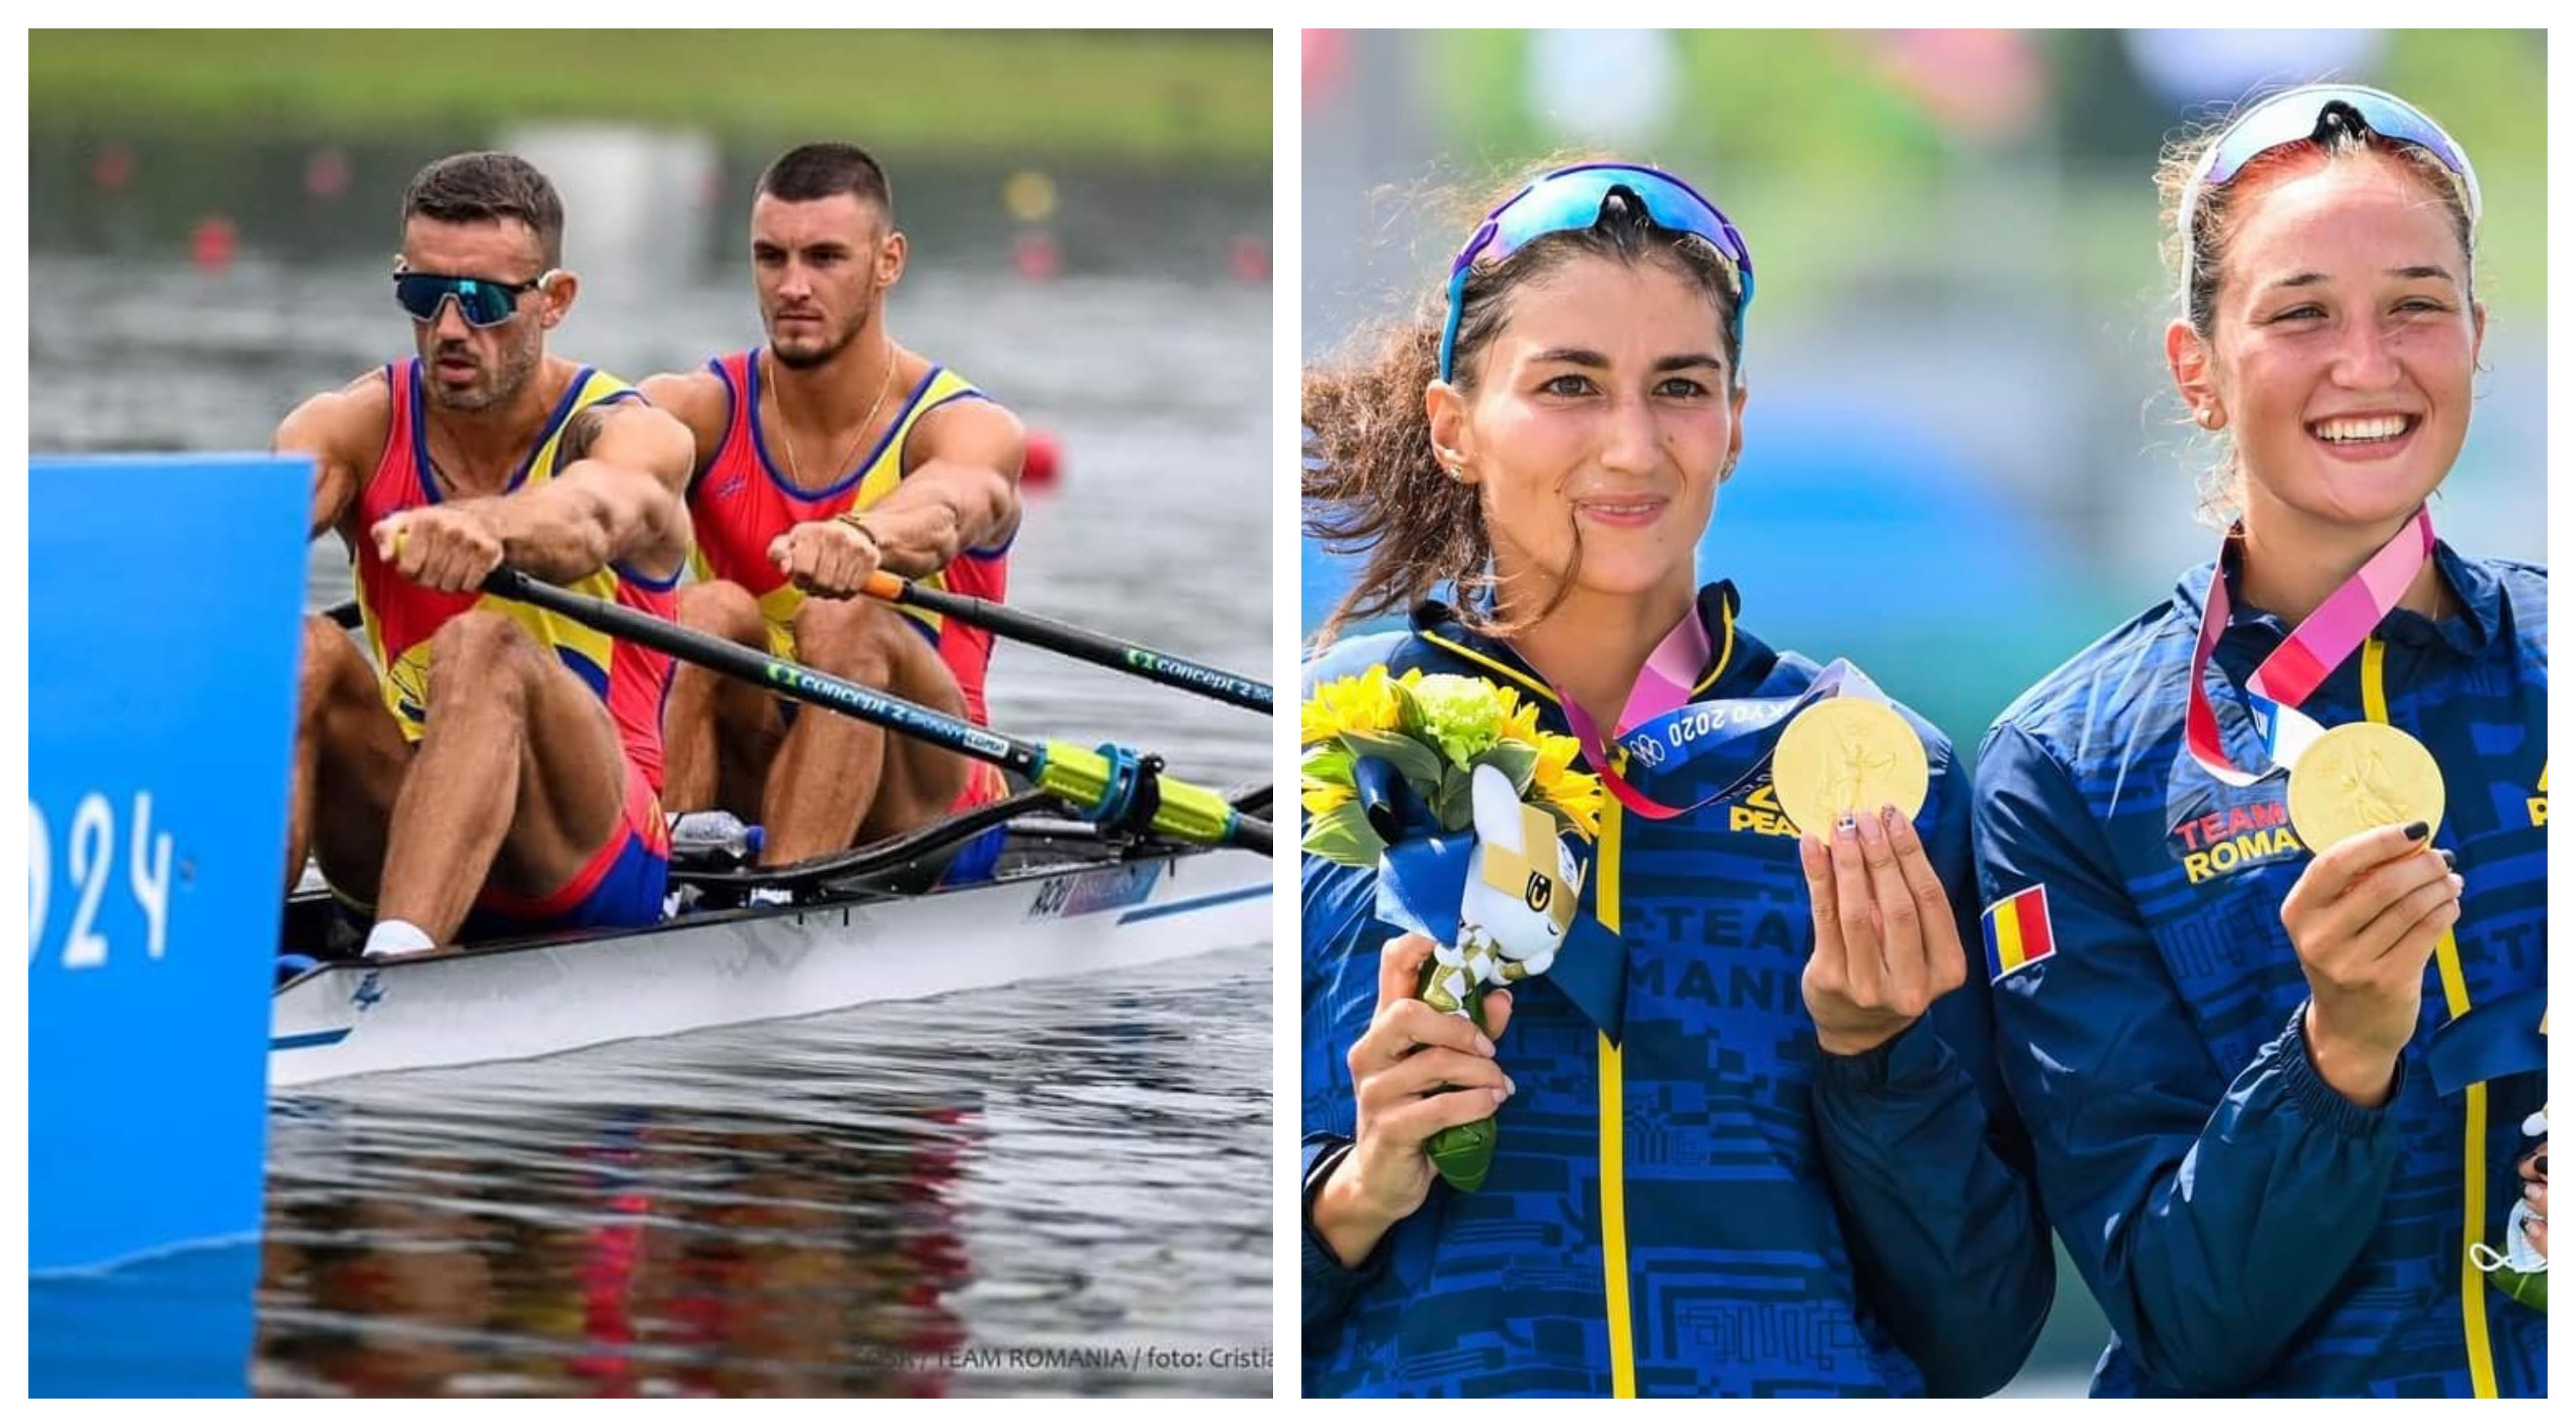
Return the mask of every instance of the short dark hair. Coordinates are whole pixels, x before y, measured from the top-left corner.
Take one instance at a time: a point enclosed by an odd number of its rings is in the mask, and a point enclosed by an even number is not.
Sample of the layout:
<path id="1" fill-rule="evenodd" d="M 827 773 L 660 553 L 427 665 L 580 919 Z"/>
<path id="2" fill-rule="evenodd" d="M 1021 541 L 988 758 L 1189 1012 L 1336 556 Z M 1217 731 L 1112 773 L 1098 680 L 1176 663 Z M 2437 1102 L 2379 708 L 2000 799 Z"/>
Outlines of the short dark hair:
<path id="1" fill-rule="evenodd" d="M 790 202 L 810 202 L 845 193 L 880 207 L 892 219 L 891 188 L 880 165 L 858 146 L 834 141 L 800 145 L 779 157 L 763 172 L 756 191 Z"/>
<path id="2" fill-rule="evenodd" d="M 403 220 L 421 216 L 446 224 L 515 219 L 529 227 L 539 239 L 543 265 L 550 269 L 561 264 L 564 215 L 560 198 L 548 179 L 524 159 L 498 151 L 458 154 L 435 161 L 418 172 L 403 193 Z"/>

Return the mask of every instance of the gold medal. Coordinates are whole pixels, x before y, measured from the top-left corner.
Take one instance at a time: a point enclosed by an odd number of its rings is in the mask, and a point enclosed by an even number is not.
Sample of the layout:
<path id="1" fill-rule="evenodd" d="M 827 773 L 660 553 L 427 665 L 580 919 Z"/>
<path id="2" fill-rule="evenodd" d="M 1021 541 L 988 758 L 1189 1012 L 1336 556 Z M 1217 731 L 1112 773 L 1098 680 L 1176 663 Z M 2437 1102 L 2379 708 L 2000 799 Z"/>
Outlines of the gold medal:
<path id="1" fill-rule="evenodd" d="M 1773 753 L 1772 775 L 1779 808 L 1803 832 L 1827 836 L 1836 820 L 1845 813 L 1871 813 L 1891 803 L 1909 820 L 1920 811 L 1928 792 L 1928 765 L 1920 737 L 1890 706 L 1867 698 L 1846 696 L 1823 699 L 1796 715 L 1783 733 Z"/>
<path id="2" fill-rule="evenodd" d="M 2445 809 L 2445 790 L 2440 768 L 2426 748 L 2407 732 L 2388 725 L 2363 722 L 2338 726 L 2319 735 L 2297 758 L 2288 781 L 2287 802 L 2293 826 L 2310 853 L 2321 853 L 2355 834 L 2382 826 L 2419 822 L 2438 829 Z"/>

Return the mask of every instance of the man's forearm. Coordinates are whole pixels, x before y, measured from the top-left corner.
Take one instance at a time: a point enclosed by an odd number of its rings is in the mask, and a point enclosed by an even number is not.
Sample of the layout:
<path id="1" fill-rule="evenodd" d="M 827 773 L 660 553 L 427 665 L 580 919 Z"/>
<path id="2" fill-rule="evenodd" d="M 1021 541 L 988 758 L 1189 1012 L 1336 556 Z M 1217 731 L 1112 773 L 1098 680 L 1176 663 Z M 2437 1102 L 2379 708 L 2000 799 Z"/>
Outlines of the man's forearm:
<path id="1" fill-rule="evenodd" d="M 483 498 L 476 503 L 502 541 L 504 562 L 539 578 L 562 582 L 590 576 L 642 541 L 649 521 L 643 502 L 622 499 L 607 481 L 570 478 L 569 471 L 542 485 L 507 496 Z"/>
<path id="2" fill-rule="evenodd" d="M 881 568 L 908 578 L 922 578 L 938 572 L 965 551 L 990 546 L 1005 527 L 1011 510 L 1007 484 L 994 477 L 1000 492 L 959 488 L 959 483 L 922 480 L 919 472 L 879 503 L 858 514 L 862 523 L 879 546 Z"/>

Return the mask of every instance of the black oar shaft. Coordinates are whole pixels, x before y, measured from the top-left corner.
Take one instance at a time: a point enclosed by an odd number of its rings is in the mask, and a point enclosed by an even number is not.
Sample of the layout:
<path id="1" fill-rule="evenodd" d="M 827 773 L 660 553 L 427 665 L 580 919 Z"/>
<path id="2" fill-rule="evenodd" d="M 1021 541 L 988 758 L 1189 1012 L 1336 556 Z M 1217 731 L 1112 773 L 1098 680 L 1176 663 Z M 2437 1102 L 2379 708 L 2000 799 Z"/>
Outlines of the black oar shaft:
<path id="1" fill-rule="evenodd" d="M 991 762 L 1032 779 L 1043 758 L 1036 745 L 988 730 L 898 697 L 850 683 L 748 647 L 594 597 L 572 592 L 504 566 L 485 581 L 485 590 L 498 596 L 548 609 L 632 642 L 875 724 L 979 761 Z"/>
<path id="2" fill-rule="evenodd" d="M 868 584 L 869 595 L 909 605 L 1066 655 L 1268 715 L 1274 710 L 1271 685 L 984 599 L 929 587 L 880 571 Z"/>

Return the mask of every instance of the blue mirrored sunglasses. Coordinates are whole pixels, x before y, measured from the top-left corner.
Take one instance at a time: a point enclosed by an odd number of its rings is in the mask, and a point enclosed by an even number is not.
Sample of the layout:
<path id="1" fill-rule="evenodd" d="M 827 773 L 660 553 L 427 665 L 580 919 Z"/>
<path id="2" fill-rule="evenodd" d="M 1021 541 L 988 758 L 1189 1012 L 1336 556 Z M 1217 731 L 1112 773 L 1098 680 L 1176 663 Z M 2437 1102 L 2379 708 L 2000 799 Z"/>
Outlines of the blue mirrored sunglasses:
<path id="1" fill-rule="evenodd" d="M 1633 197 L 1656 227 L 1697 236 L 1710 244 L 1726 267 L 1737 297 L 1731 331 L 1737 353 L 1743 352 L 1743 318 L 1754 297 L 1754 274 L 1748 246 L 1725 215 L 1688 183 L 1670 174 L 1642 166 L 1597 163 L 1572 166 L 1545 175 L 1491 211 L 1454 259 L 1447 290 L 1447 312 L 1439 348 L 1439 379 L 1452 380 L 1464 289 L 1472 266 L 1482 260 L 1501 261 L 1536 239 L 1552 233 L 1585 231 L 1597 225 L 1604 205 L 1615 190 Z"/>
<path id="2" fill-rule="evenodd" d="M 2327 138 L 2329 116 L 2339 106 L 2379 138 L 2419 146 L 2437 159 L 2458 183 L 2473 230 L 2481 215 L 2481 198 L 2475 172 L 2464 150 L 2428 116 L 2394 95 L 2364 86 L 2318 85 L 2289 90 L 2260 102 L 2237 118 L 2222 134 L 2183 193 L 2177 221 L 2187 244 L 2201 196 L 2208 187 L 2226 185 L 2259 155 L 2293 143 Z"/>
<path id="3" fill-rule="evenodd" d="M 453 297 L 464 320 L 474 328 L 487 328 L 503 324 L 516 314 L 519 296 L 542 288 L 555 272 L 550 270 L 527 282 L 512 284 L 487 279 L 402 271 L 392 275 L 398 304 L 416 321 L 427 323 L 435 322 L 443 305 Z"/>

